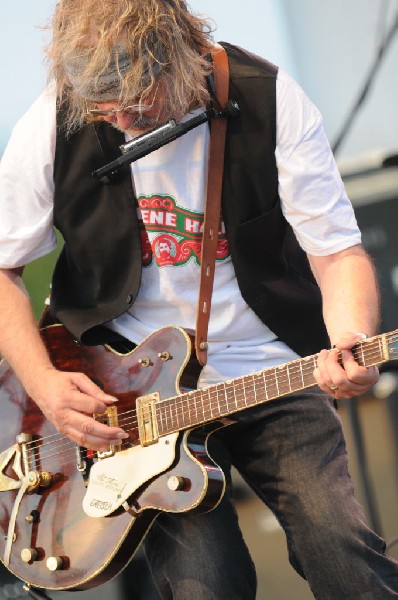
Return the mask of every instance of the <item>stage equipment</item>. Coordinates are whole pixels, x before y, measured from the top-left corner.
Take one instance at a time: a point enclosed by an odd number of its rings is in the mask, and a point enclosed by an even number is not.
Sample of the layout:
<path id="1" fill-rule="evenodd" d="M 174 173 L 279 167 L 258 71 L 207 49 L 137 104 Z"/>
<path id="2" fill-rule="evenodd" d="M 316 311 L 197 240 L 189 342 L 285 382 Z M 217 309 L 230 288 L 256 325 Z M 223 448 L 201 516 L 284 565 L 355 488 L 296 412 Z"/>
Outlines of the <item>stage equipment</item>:
<path id="1" fill-rule="evenodd" d="M 349 197 L 353 204 L 357 220 L 362 233 L 362 242 L 369 255 L 373 258 L 379 282 L 381 295 L 381 331 L 388 331 L 397 328 L 398 322 L 398 238 L 397 234 L 398 216 L 398 153 L 387 154 L 380 152 L 341 167 L 342 176 Z M 373 528 L 382 535 L 380 522 L 370 476 L 368 472 L 364 437 L 362 432 L 358 409 L 361 397 L 348 401 L 346 405 L 350 421 L 361 483 L 364 495 L 368 518 Z M 391 426 L 393 439 L 396 451 L 394 456 L 398 456 L 398 436 L 397 365 L 392 362 L 383 365 L 379 384 L 374 385 L 373 396 L 385 400 Z M 398 461 L 396 471 L 398 475 Z"/>
<path id="2" fill-rule="evenodd" d="M 398 154 L 390 155 L 378 154 L 371 158 L 353 163 L 350 167 L 342 168 L 343 180 L 349 197 L 353 204 L 357 220 L 362 233 L 363 246 L 374 260 L 379 280 L 382 304 L 382 314 L 381 331 L 388 331 L 396 328 L 398 321 L 398 238 L 397 234 L 398 216 Z"/>

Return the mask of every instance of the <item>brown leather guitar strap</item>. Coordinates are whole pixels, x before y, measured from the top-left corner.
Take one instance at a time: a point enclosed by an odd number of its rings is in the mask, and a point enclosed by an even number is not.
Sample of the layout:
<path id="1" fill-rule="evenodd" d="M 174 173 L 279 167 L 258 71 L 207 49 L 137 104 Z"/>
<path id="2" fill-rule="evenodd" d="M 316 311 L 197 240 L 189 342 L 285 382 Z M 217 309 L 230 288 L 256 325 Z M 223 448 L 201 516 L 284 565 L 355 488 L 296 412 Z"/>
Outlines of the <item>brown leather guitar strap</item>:
<path id="1" fill-rule="evenodd" d="M 201 255 L 201 270 L 198 307 L 196 323 L 195 348 L 197 359 L 202 366 L 206 364 L 208 346 L 207 337 L 213 287 L 218 236 L 221 217 L 221 200 L 224 160 L 224 154 L 227 120 L 224 115 L 213 119 L 211 126 L 206 205 L 205 207 L 203 237 Z M 214 84 L 217 98 L 221 108 L 225 108 L 228 101 L 229 87 L 229 69 L 228 60 L 225 50 L 217 43 L 211 53 L 213 65 Z"/>

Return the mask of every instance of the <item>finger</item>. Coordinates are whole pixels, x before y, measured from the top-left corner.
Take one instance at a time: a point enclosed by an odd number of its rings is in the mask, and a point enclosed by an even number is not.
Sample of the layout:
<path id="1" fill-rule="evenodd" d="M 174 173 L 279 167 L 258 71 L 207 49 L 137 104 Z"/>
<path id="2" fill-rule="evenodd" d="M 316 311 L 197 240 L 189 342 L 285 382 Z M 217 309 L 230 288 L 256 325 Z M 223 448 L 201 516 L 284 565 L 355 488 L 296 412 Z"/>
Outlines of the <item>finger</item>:
<path id="1" fill-rule="evenodd" d="M 116 437 L 112 439 L 106 440 L 102 438 L 88 434 L 84 434 L 77 430 L 71 430 L 67 435 L 67 437 L 79 446 L 88 449 L 98 451 L 105 451 L 109 450 L 110 446 L 120 446 L 124 440 Z"/>
<path id="2" fill-rule="evenodd" d="M 317 367 L 314 372 L 314 377 L 319 387 L 324 391 L 335 398 L 341 399 L 348 398 L 361 394 L 366 393 L 372 385 L 377 382 L 379 375 L 377 367 L 366 368 L 361 366 L 356 362 L 352 353 L 348 350 L 342 350 L 341 352 L 336 348 L 328 351 L 324 350 L 319 353 L 318 358 Z M 338 360 L 341 355 L 341 364 Z"/>
<path id="3" fill-rule="evenodd" d="M 340 357 L 340 352 L 336 349 L 331 349 L 324 356 L 320 365 L 320 374 L 318 380 L 318 384 L 322 390 L 336 398 L 350 397 L 360 393 L 364 390 L 360 384 L 352 383 L 348 378 L 345 370 L 339 361 Z"/>
<path id="4" fill-rule="evenodd" d="M 314 373 L 314 376 L 320 388 L 328 393 L 332 390 L 340 385 L 344 380 L 344 372 L 338 362 L 338 352 L 335 348 L 330 350 L 322 350 L 319 355 L 318 359 L 317 368 Z"/>
<path id="5" fill-rule="evenodd" d="M 82 446 L 96 449 L 105 445 L 120 444 L 123 440 L 129 438 L 128 433 L 117 427 L 111 427 L 81 413 L 74 411 L 69 411 L 68 415 L 65 416 L 62 429 L 65 434 L 77 443 Z"/>
<path id="6" fill-rule="evenodd" d="M 325 360 L 325 370 L 326 372 L 325 381 L 329 387 L 341 387 L 346 381 L 347 377 L 343 367 L 340 361 L 341 352 L 337 348 L 333 348 L 329 350 L 327 356 Z"/>
<path id="7" fill-rule="evenodd" d="M 314 372 L 314 375 L 318 383 L 324 383 L 328 378 L 328 371 L 326 363 L 328 356 L 329 350 L 322 350 L 318 355 L 317 366 Z"/>
<path id="8" fill-rule="evenodd" d="M 359 365 L 350 351 L 344 350 L 341 353 L 343 366 L 349 380 L 357 384 L 367 386 L 372 385 L 377 382 L 379 375 L 378 367 L 371 367 L 369 368 Z"/>
<path id="9" fill-rule="evenodd" d="M 74 384 L 80 390 L 86 394 L 95 398 L 107 404 L 119 401 L 117 398 L 111 395 L 104 392 L 98 384 L 92 379 L 82 373 L 71 373 L 71 379 Z"/>
<path id="10" fill-rule="evenodd" d="M 345 349 L 348 350 L 354 346 L 360 341 L 362 341 L 367 338 L 367 334 L 361 333 L 347 332 L 342 335 L 339 338 L 335 343 L 335 347 L 341 350 Z"/>
<path id="11" fill-rule="evenodd" d="M 348 399 L 364 394 L 369 390 L 369 386 L 362 386 L 354 384 L 350 384 L 350 385 L 344 388 L 337 388 L 334 390 L 332 390 L 328 393 L 334 398 L 340 400 L 344 399 Z"/>
<path id="12" fill-rule="evenodd" d="M 370 388 L 378 380 L 378 370 L 373 368 L 369 369 L 366 369 L 367 373 L 363 373 L 364 368 L 357 365 L 354 360 L 353 367 L 353 372 L 348 374 L 338 385 L 330 384 L 330 394 L 334 397 L 339 399 L 350 398 L 366 393 Z M 358 376 L 357 368 L 359 368 L 362 372 L 359 378 Z"/>
<path id="13" fill-rule="evenodd" d="M 76 411 L 90 415 L 105 413 L 109 404 L 103 401 L 78 389 L 71 389 L 62 399 L 59 409 L 72 409 Z"/>

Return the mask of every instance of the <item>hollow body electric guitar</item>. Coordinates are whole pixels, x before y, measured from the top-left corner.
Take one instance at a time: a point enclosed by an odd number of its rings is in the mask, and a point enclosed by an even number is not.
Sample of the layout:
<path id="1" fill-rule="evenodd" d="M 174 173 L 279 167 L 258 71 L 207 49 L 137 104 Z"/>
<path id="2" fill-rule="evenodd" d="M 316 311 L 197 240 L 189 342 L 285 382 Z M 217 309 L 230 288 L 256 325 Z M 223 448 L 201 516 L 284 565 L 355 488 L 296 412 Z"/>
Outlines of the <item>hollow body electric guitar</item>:
<path id="1" fill-rule="evenodd" d="M 71 589 L 87 589 L 106 582 L 121 571 L 130 561 L 156 516 L 161 512 L 209 511 L 216 507 L 223 496 L 225 485 L 223 473 L 207 453 L 207 440 L 211 432 L 234 421 L 228 417 L 242 410 L 314 385 L 313 371 L 316 365 L 317 355 L 312 356 L 199 390 L 192 383 L 199 371 L 193 367 L 191 338 L 182 328 L 165 327 L 152 334 L 141 345 L 124 355 L 106 346 L 83 346 L 78 344 L 62 325 L 53 325 L 41 331 L 55 366 L 61 370 L 83 372 L 119 400 L 103 414 L 94 416 L 105 423 L 122 427 L 130 436 L 119 446 L 111 446 L 103 452 L 87 451 L 57 432 L 25 392 L 5 361 L 0 364 L 0 558 L 7 568 L 30 587 L 52 590 Z M 353 350 L 358 363 L 366 366 L 377 365 L 395 358 L 398 350 L 398 330 L 359 342 Z"/>

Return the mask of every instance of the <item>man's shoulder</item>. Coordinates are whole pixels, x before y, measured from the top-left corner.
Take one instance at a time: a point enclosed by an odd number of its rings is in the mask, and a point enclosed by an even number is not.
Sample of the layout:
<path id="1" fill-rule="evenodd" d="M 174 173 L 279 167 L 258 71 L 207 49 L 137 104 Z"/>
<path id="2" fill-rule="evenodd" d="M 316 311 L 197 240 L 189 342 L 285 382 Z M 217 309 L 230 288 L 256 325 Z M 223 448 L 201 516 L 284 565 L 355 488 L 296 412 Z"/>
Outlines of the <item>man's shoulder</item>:
<path id="1" fill-rule="evenodd" d="M 269 78 L 277 78 L 278 67 L 274 64 L 266 59 L 257 55 L 256 54 L 236 45 L 225 42 L 219 42 L 227 53 L 229 61 L 231 73 L 239 77 L 256 77 L 261 76 Z"/>

